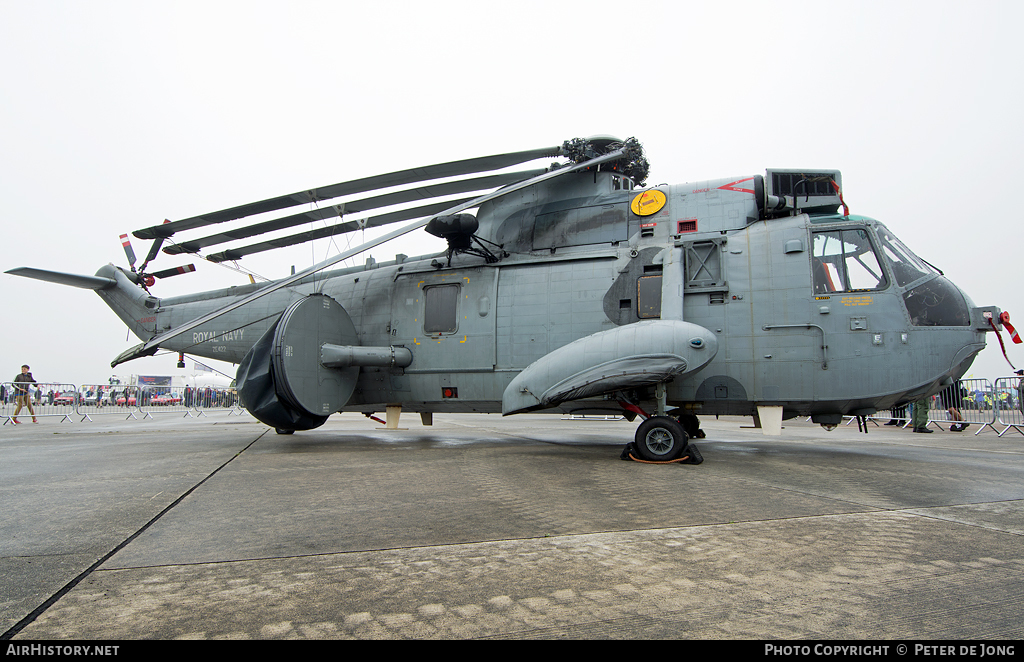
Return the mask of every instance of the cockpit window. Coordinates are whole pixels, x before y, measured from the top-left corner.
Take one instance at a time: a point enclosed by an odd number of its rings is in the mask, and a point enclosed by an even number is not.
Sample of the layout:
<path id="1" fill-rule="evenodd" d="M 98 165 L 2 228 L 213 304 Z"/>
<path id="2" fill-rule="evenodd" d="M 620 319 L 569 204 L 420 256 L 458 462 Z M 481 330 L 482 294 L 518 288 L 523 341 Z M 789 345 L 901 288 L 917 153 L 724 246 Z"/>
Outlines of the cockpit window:
<path id="1" fill-rule="evenodd" d="M 925 276 L 933 275 L 935 272 L 916 256 L 905 246 L 884 226 L 878 225 L 877 232 L 881 246 L 881 251 L 888 260 L 892 270 L 894 278 L 899 286 L 905 286 Z"/>
<path id="2" fill-rule="evenodd" d="M 888 283 L 865 229 L 845 229 L 814 233 L 812 258 L 814 287 L 815 294 L 824 294 L 835 292 L 883 289 Z"/>

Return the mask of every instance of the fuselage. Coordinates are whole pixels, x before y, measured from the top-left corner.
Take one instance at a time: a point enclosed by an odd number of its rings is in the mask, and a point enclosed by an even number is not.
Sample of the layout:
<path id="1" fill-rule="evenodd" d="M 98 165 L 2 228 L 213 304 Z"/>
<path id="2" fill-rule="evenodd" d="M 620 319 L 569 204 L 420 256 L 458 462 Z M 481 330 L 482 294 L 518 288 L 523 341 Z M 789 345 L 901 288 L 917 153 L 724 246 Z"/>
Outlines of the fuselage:
<path id="1" fill-rule="evenodd" d="M 963 374 L 985 344 L 983 312 L 942 276 L 921 262 L 881 224 L 867 217 L 793 211 L 768 218 L 758 211 L 749 177 L 658 187 L 661 197 L 634 189 L 630 180 L 610 172 L 584 172 L 550 187 L 538 186 L 481 206 L 479 236 L 503 246 L 508 255 L 494 263 L 473 255 L 456 255 L 448 266 L 443 256 L 397 260 L 324 273 L 269 295 L 160 345 L 164 348 L 237 363 L 291 302 L 317 292 L 334 298 L 352 318 L 362 346 L 405 346 L 414 358 L 407 368 L 361 368 L 356 389 L 343 410 L 378 411 L 392 403 L 411 411 L 501 411 L 502 395 L 509 383 L 528 366 L 572 341 L 625 325 L 657 319 L 683 320 L 708 329 L 718 341 L 718 352 L 704 368 L 668 383 L 667 403 L 708 413 L 751 414 L 756 405 L 782 406 L 787 415 L 832 416 L 873 411 L 922 397 Z M 260 288 L 254 285 L 161 300 L 124 320 L 144 339 L 176 327 Z M 558 411 L 613 405 L 606 396 L 560 404 Z M 654 393 L 641 392 L 638 399 L 650 401 Z"/>

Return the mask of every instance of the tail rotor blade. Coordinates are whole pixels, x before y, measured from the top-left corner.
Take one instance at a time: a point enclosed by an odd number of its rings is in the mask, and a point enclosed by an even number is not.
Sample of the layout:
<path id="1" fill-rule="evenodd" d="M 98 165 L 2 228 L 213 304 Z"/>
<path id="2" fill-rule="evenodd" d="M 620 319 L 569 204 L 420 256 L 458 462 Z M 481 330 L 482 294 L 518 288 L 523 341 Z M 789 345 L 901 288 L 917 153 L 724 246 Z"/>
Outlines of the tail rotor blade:
<path id="1" fill-rule="evenodd" d="M 137 259 L 134 252 L 127 234 L 121 234 L 120 238 L 130 266 L 133 271 Z"/>
<path id="2" fill-rule="evenodd" d="M 150 274 L 152 277 L 160 279 L 170 277 L 182 274 L 197 271 L 193 263 L 188 265 L 182 266 L 175 268 L 164 270 Z"/>

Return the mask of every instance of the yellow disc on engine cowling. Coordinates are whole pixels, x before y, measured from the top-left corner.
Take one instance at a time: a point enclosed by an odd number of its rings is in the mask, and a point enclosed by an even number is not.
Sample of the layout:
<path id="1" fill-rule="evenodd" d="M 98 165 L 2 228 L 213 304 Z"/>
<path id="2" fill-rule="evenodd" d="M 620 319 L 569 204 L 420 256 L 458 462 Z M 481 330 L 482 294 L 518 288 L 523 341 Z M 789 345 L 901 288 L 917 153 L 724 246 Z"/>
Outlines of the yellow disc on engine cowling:
<path id="1" fill-rule="evenodd" d="M 649 216 L 654 214 L 661 210 L 665 205 L 667 201 L 666 195 L 661 190 L 649 190 L 636 195 L 631 202 L 630 207 L 633 213 L 640 216 Z"/>

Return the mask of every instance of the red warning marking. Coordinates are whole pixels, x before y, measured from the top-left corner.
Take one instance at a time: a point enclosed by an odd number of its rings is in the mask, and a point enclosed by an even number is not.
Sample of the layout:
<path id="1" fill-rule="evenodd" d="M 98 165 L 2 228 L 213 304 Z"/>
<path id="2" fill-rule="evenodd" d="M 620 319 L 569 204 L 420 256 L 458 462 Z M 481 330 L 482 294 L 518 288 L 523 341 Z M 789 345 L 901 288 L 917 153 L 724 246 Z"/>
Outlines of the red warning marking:
<path id="1" fill-rule="evenodd" d="M 748 181 L 752 181 L 755 177 L 750 177 L 732 182 L 731 182 L 717 188 L 720 190 L 726 190 L 744 193 L 754 194 L 756 192 L 752 189 L 739 187 L 738 185 Z"/>

